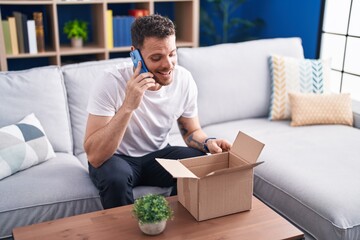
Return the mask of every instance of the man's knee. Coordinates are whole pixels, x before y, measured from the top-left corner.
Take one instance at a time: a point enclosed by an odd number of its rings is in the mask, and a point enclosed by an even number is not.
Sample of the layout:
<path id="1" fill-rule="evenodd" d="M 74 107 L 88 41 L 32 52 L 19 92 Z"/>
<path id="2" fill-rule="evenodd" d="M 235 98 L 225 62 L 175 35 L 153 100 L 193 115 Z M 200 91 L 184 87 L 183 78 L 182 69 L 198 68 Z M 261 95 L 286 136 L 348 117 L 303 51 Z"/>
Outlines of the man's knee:
<path id="1" fill-rule="evenodd" d="M 117 162 L 114 162 L 108 165 L 104 165 L 96 169 L 96 176 L 97 186 L 101 199 L 102 204 L 105 209 L 116 207 L 133 203 L 133 192 L 132 194 L 134 180 L 132 168 L 122 159 L 117 159 Z"/>
<path id="2" fill-rule="evenodd" d="M 98 168 L 94 168 L 89 164 L 89 172 L 92 179 L 95 184 L 100 190 L 113 189 L 125 190 L 124 189 L 132 186 L 133 182 L 133 172 L 131 168 L 127 162 L 123 160 L 116 156 L 114 156 L 107 160 L 104 164 Z"/>
<path id="3" fill-rule="evenodd" d="M 133 177 L 131 173 L 127 172 L 119 172 L 115 171 L 111 174 L 108 174 L 103 180 L 103 185 L 118 191 L 123 191 L 128 188 L 133 186 Z"/>

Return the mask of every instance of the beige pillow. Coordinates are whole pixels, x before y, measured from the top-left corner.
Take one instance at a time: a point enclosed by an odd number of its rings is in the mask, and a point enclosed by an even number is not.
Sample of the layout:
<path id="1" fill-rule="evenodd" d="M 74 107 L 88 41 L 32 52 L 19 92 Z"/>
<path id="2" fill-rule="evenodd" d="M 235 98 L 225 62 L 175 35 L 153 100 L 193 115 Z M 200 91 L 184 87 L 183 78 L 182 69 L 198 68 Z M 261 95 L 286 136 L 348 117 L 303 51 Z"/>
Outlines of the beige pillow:
<path id="1" fill-rule="evenodd" d="M 289 96 L 291 111 L 291 119 L 292 117 L 291 126 L 313 125 L 318 124 L 336 124 L 353 125 L 353 117 L 350 94 L 324 94 L 302 93 L 295 93 L 293 92 L 288 94 Z"/>

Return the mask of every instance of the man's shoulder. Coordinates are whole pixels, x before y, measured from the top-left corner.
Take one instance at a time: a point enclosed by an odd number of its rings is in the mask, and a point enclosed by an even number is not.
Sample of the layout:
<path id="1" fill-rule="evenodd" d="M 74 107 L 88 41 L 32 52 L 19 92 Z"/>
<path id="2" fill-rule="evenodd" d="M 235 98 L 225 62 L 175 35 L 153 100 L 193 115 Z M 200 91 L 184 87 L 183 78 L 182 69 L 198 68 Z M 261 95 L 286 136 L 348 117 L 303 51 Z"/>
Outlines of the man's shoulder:
<path id="1" fill-rule="evenodd" d="M 117 64 L 106 68 L 104 70 L 105 79 L 112 79 L 118 81 L 126 81 L 131 73 L 132 73 L 132 65 L 129 63 L 124 62 L 124 63 Z"/>
<path id="2" fill-rule="evenodd" d="M 123 62 L 112 66 L 105 69 L 104 68 L 105 73 L 114 75 L 115 76 L 119 76 L 119 74 L 121 75 L 125 74 L 129 74 L 132 70 L 132 64 L 128 62 Z"/>
<path id="3" fill-rule="evenodd" d="M 175 65 L 175 71 L 178 71 L 179 73 L 190 74 L 190 72 L 184 67 L 179 65 Z"/>
<path id="4" fill-rule="evenodd" d="M 196 85 L 195 81 L 190 71 L 183 67 L 178 65 L 175 66 L 174 75 L 174 85 L 178 86 L 182 86 L 182 88 L 183 90 L 191 88 L 195 85 Z"/>
<path id="5" fill-rule="evenodd" d="M 126 61 L 119 63 L 114 66 L 119 70 L 129 71 L 130 68 L 132 71 L 133 67 L 133 63 L 131 62 Z"/>
<path id="6" fill-rule="evenodd" d="M 175 78 L 180 78 L 184 80 L 184 79 L 193 80 L 192 74 L 185 68 L 179 65 L 176 65 L 175 68 Z"/>

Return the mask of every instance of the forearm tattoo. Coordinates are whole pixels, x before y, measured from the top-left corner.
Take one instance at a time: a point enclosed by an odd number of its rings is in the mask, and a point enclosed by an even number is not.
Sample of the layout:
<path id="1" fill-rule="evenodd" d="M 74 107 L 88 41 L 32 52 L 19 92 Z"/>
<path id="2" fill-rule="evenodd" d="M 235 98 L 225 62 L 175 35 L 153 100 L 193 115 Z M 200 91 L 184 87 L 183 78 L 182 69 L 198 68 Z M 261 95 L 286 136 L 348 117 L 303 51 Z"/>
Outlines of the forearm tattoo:
<path id="1" fill-rule="evenodd" d="M 188 138 L 187 139 L 187 143 L 191 146 L 195 147 L 201 150 L 205 149 L 204 148 L 204 144 L 200 142 L 193 138 L 193 134 L 190 134 Z"/>
<path id="2" fill-rule="evenodd" d="M 179 129 L 186 142 L 188 145 L 199 149 L 202 150 L 204 149 L 204 145 L 203 143 L 198 141 L 195 138 L 194 140 L 194 135 L 193 133 L 191 134 L 185 139 L 185 136 L 189 133 L 188 129 L 184 126 L 184 124 L 180 122 L 178 122 Z"/>
<path id="3" fill-rule="evenodd" d="M 185 127 L 181 122 L 178 122 L 179 129 L 183 137 L 184 136 L 188 133 L 188 131 Z"/>

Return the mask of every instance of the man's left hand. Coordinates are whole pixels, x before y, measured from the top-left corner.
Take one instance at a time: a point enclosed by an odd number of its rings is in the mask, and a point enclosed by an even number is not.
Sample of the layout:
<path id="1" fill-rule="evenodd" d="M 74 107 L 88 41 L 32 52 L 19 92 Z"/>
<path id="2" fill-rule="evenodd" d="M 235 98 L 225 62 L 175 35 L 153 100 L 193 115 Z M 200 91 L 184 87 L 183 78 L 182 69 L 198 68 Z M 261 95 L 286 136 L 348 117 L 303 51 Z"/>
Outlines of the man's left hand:
<path id="1" fill-rule="evenodd" d="M 232 145 L 227 140 L 221 139 L 209 139 L 206 144 L 208 149 L 209 149 L 209 152 L 213 154 L 214 153 L 219 153 L 227 151 L 229 151 Z"/>

